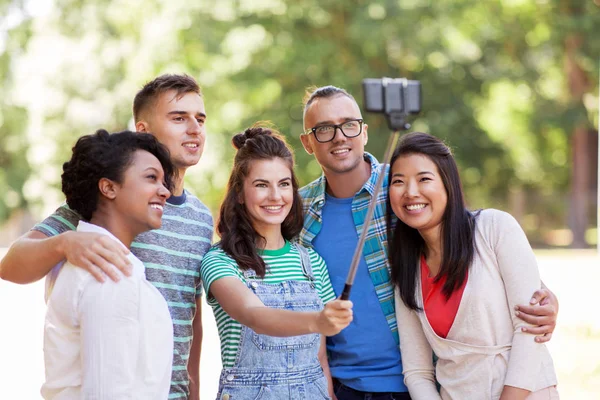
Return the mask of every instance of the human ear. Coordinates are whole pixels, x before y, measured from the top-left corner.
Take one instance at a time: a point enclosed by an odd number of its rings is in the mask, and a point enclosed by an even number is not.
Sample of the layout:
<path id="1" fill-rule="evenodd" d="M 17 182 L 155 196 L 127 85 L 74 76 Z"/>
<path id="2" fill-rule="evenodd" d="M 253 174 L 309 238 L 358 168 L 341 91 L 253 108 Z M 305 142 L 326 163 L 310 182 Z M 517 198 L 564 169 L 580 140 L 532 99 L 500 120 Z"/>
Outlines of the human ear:
<path id="1" fill-rule="evenodd" d="M 146 121 L 142 120 L 136 122 L 135 127 L 137 132 L 141 132 L 148 133 L 149 131 L 149 125 Z"/>
<path id="2" fill-rule="evenodd" d="M 99 190 L 102 195 L 103 196 L 111 200 L 114 200 L 117 196 L 118 189 L 116 183 L 111 180 L 107 178 L 101 178 L 99 182 L 98 181 L 98 186 Z"/>
<path id="3" fill-rule="evenodd" d="M 309 135 L 301 135 L 300 138 L 303 146 L 306 152 L 311 155 L 315 152 L 314 151 L 310 142 Z"/>

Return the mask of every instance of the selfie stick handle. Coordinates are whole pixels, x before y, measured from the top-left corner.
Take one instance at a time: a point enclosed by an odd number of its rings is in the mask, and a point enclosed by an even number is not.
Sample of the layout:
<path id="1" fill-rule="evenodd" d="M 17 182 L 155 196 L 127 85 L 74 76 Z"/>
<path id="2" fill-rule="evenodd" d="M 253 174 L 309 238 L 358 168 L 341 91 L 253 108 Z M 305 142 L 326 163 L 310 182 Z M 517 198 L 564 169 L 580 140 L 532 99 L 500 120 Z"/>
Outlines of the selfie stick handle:
<path id="1" fill-rule="evenodd" d="M 383 164 L 381 166 L 382 169 L 378 177 L 363 225 L 360 237 L 352 259 L 350 268 L 347 277 L 344 288 L 340 297 L 341 300 L 348 300 L 356 274 L 364 246 L 369 226 L 373 217 L 375 207 L 377 203 L 377 199 L 383 183 L 386 165 L 390 162 L 391 156 L 396 145 L 399 135 L 399 130 L 395 130 L 390 136 L 384 156 Z"/>

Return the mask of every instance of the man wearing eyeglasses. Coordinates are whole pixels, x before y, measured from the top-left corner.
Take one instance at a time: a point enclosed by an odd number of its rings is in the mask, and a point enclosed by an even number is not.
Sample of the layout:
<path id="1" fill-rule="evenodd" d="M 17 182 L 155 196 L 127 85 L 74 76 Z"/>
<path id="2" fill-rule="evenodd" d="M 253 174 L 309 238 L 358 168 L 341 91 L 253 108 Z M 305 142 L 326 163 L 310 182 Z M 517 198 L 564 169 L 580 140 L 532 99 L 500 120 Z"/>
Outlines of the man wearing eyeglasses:
<path id="1" fill-rule="evenodd" d="M 301 189 L 305 216 L 304 226 L 299 237 L 301 244 L 314 248 L 326 261 L 331 281 L 337 296 L 341 293 L 352 257 L 360 235 L 378 176 L 388 172 L 372 155 L 364 151 L 368 138 L 368 125 L 364 123 L 358 104 L 347 91 L 333 86 L 327 86 L 307 91 L 304 110 L 304 133 L 300 138 L 307 153 L 313 154 L 324 172 L 322 176 Z M 411 399 L 403 382 L 402 365 L 394 303 L 394 292 L 389 273 L 387 254 L 386 215 L 387 178 L 383 180 L 383 187 L 376 200 L 377 206 L 370 226 L 352 290 L 354 318 L 352 323 L 338 335 L 326 339 L 331 374 L 334 378 L 334 391 L 338 400 L 372 399 L 382 400 Z M 542 290 L 534 294 L 538 302 L 547 297 L 551 305 L 537 308 L 536 316 L 523 314 L 535 314 L 528 308 L 520 308 L 520 317 L 530 323 L 541 326 L 532 329 L 531 333 L 545 335 L 538 338 L 538 342 L 549 341 L 556 322 L 557 299 L 550 291 Z"/>
<path id="2" fill-rule="evenodd" d="M 313 247 L 325 259 L 336 295 L 340 295 L 363 224 L 381 166 L 375 158 L 364 150 L 368 137 L 368 125 L 364 123 L 359 107 L 353 97 L 344 90 L 333 86 L 324 86 L 306 94 L 304 112 L 305 133 L 300 138 L 307 153 L 313 154 L 323 170 L 323 175 L 302 189 L 305 217 L 305 223 L 299 239 L 303 245 Z M 385 248 L 386 237 L 385 206 L 388 180 L 384 180 L 384 189 L 379 193 L 376 208 L 352 289 L 354 304 L 354 321 L 338 335 L 326 339 L 331 373 L 334 378 L 334 391 L 338 400 L 371 398 L 380 400 L 411 399 L 403 382 L 401 358 L 394 304 L 394 293 L 389 274 Z"/>

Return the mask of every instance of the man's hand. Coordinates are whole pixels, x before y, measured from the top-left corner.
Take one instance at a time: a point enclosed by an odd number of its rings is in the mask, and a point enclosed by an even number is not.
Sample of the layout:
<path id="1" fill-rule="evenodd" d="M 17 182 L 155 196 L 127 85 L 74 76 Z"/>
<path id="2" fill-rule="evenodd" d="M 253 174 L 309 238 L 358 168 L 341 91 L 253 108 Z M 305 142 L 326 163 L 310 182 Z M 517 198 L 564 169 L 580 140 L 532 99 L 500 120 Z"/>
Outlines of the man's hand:
<path id="1" fill-rule="evenodd" d="M 108 236 L 104 234 L 72 231 L 70 232 L 65 232 L 62 242 L 62 251 L 69 262 L 88 271 L 100 282 L 105 282 L 104 273 L 115 282 L 120 281 L 119 269 L 125 276 L 130 276 L 132 267 L 130 262 L 127 257 L 130 251 L 121 244 Z"/>
<path id="2" fill-rule="evenodd" d="M 533 327 L 522 328 L 523 331 L 536 335 L 535 341 L 539 343 L 547 342 L 552 339 L 552 334 L 556 326 L 557 316 L 559 307 L 558 300 L 554 294 L 548 288 L 538 290 L 534 293 L 529 305 L 519 305 L 515 307 L 517 317 L 524 321 L 537 326 Z"/>

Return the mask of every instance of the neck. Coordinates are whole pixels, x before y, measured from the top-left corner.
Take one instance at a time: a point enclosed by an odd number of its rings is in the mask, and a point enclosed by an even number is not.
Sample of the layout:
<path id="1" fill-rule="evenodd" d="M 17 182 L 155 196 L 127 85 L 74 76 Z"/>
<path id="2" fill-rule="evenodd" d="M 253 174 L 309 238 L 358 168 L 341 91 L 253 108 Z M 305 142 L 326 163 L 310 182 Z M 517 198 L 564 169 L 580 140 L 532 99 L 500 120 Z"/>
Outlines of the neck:
<path id="1" fill-rule="evenodd" d="M 371 176 L 371 165 L 368 161 L 364 161 L 357 167 L 350 171 L 339 173 L 334 172 L 330 170 L 324 172 L 327 184 L 327 193 L 337 198 L 348 198 L 352 197 L 361 189 Z"/>
<path id="2" fill-rule="evenodd" d="M 436 276 L 439 272 L 441 267 L 442 253 L 441 225 L 438 225 L 437 227 L 427 230 L 419 232 L 425 243 L 425 256 L 431 275 Z"/>
<path id="3" fill-rule="evenodd" d="M 181 196 L 183 193 L 184 179 L 187 168 L 179 168 L 178 170 L 178 174 L 177 179 L 174 179 L 173 182 L 174 186 L 172 192 L 170 193 L 174 196 Z"/>
<path id="4" fill-rule="evenodd" d="M 89 222 L 93 224 L 104 228 L 112 234 L 124 244 L 129 249 L 136 235 L 142 232 L 134 232 L 129 224 L 124 224 L 122 219 L 114 215 L 101 208 L 97 209 Z"/>
<path id="5" fill-rule="evenodd" d="M 261 227 L 259 231 L 256 226 L 255 229 L 265 240 L 260 240 L 260 243 L 258 243 L 258 247 L 264 250 L 277 250 L 283 247 L 285 243 L 285 240 L 281 233 L 281 225 L 270 225 L 265 227 Z M 264 247 L 261 246 L 264 245 Z"/>

